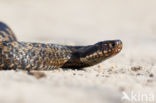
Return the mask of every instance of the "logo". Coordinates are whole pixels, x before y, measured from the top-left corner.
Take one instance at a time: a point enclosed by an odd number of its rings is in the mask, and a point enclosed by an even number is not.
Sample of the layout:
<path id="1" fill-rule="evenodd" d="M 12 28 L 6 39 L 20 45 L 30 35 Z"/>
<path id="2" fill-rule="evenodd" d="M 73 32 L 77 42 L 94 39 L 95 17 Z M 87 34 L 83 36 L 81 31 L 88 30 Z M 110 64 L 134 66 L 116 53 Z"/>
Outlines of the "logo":
<path id="1" fill-rule="evenodd" d="M 149 93 L 135 92 L 131 91 L 128 95 L 126 92 L 122 92 L 122 96 L 123 95 L 121 99 L 121 100 L 125 101 L 136 102 L 154 102 L 154 94 L 153 93 Z"/>

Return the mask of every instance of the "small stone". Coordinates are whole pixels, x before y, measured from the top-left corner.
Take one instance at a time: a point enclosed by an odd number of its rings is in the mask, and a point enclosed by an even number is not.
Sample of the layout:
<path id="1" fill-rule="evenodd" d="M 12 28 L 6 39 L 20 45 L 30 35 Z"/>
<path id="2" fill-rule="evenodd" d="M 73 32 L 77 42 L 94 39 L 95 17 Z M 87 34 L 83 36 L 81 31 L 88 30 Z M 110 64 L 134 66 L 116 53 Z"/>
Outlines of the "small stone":
<path id="1" fill-rule="evenodd" d="M 108 72 L 112 72 L 112 69 L 108 69 L 107 73 Z"/>
<path id="2" fill-rule="evenodd" d="M 148 83 L 152 83 L 154 81 L 150 79 L 147 80 Z"/>
<path id="3" fill-rule="evenodd" d="M 73 75 L 76 75 L 76 73 L 73 73 Z"/>
<path id="4" fill-rule="evenodd" d="M 103 67 L 100 65 L 98 65 L 98 68 L 101 69 Z"/>
<path id="5" fill-rule="evenodd" d="M 138 76 L 143 75 L 140 73 L 135 74 Z"/>
<path id="6" fill-rule="evenodd" d="M 152 74 L 149 74 L 149 77 L 154 77 L 154 74 L 150 73 Z"/>
<path id="7" fill-rule="evenodd" d="M 125 91 L 125 87 L 119 87 L 120 92 L 121 91 Z"/>
<path id="8" fill-rule="evenodd" d="M 46 74 L 42 72 L 29 72 L 28 74 L 33 76 L 37 78 L 38 79 L 45 77 L 46 77 Z"/>
<path id="9" fill-rule="evenodd" d="M 114 65 L 112 65 L 112 69 L 116 68 L 116 66 Z"/>
<path id="10" fill-rule="evenodd" d="M 133 71 L 137 71 L 142 70 L 142 67 L 140 66 L 134 66 L 136 67 L 131 67 L 132 72 Z"/>
<path id="11" fill-rule="evenodd" d="M 99 77 L 99 74 L 96 74 L 96 77 Z"/>

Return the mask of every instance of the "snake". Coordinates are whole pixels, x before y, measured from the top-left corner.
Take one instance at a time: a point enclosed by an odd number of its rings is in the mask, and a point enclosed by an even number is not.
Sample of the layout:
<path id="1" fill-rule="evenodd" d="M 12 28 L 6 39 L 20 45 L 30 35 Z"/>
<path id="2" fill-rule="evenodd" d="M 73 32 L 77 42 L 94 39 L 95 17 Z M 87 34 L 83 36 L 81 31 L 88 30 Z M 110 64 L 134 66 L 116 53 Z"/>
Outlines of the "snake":
<path id="1" fill-rule="evenodd" d="M 24 70 L 51 70 L 60 68 L 67 69 L 69 68 L 74 69 L 84 69 L 82 68 L 93 66 L 119 53 L 122 49 L 122 41 L 117 39 L 118 40 L 107 40 L 95 43 L 96 44 L 83 46 L 64 45 L 49 43 L 42 43 L 28 42 L 18 41 L 14 33 L 7 24 L 4 23 L 0 21 L 0 70 L 15 70 L 19 69 Z"/>

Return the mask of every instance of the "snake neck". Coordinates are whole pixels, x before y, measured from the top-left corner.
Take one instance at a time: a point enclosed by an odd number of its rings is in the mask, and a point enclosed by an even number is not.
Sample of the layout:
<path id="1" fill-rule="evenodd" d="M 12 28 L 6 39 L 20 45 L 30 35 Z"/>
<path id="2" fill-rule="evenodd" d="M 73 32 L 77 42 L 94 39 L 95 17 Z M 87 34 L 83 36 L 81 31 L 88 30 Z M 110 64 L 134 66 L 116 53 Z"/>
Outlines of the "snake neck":
<path id="1" fill-rule="evenodd" d="M 106 60 L 106 57 L 102 55 L 100 56 L 101 55 L 97 55 L 97 53 L 99 49 L 95 47 L 97 46 L 94 45 L 88 45 L 90 46 L 74 47 L 74 46 L 71 48 L 69 49 L 72 50 L 71 56 L 69 60 L 61 67 L 64 68 L 68 68 L 79 69 L 83 69 L 84 67 L 88 67 L 96 64 L 104 60 L 105 58 Z"/>

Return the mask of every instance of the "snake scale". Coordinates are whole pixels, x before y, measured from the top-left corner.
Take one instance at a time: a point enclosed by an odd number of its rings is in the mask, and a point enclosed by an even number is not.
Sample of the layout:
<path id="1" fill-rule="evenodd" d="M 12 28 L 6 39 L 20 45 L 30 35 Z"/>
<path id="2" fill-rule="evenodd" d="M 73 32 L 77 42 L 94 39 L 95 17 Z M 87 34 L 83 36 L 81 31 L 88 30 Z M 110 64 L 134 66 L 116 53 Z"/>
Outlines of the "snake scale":
<path id="1" fill-rule="evenodd" d="M 81 68 L 92 66 L 101 62 L 117 54 L 121 51 L 122 47 L 122 43 L 121 40 L 110 40 L 99 42 L 93 45 L 83 46 L 74 46 L 62 45 L 47 43 L 48 44 L 41 43 L 21 42 L 16 39 L 16 37 L 12 31 L 5 23 L 1 22 L 0 23 L 0 70 L 14 70 L 18 69 L 27 70 L 51 70 L 57 68 L 64 68 L 79 69 L 83 69 Z"/>

